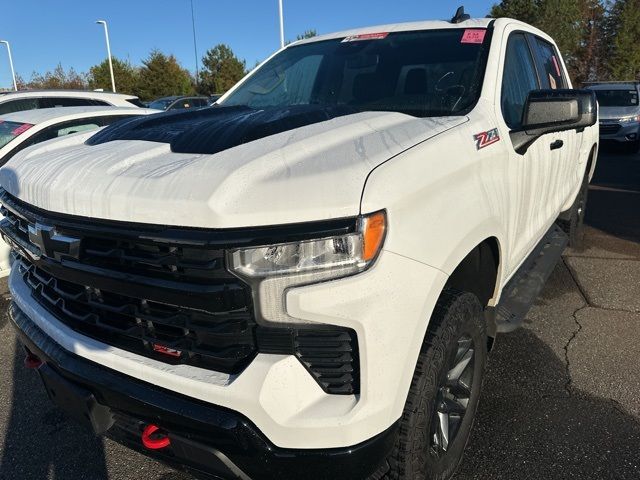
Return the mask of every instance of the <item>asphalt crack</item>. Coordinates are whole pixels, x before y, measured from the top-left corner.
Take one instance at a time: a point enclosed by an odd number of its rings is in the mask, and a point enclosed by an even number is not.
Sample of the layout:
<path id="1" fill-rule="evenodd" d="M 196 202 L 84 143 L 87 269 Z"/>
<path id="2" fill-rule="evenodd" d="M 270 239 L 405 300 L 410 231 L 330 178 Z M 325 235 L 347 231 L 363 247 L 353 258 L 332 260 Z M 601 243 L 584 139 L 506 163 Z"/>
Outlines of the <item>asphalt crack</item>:
<path id="1" fill-rule="evenodd" d="M 576 325 L 576 328 L 563 347 L 565 355 L 565 365 L 566 377 L 567 379 L 564 386 L 566 392 L 569 397 L 573 397 L 573 380 L 571 372 L 571 365 L 569 357 L 569 350 L 573 341 L 574 341 L 582 330 L 583 326 L 579 321 L 577 317 L 582 310 L 589 308 L 588 303 L 573 311 L 572 317 Z"/>
<path id="2" fill-rule="evenodd" d="M 574 394 L 573 387 L 573 380 L 571 372 L 571 365 L 569 355 L 569 350 L 573 341 L 575 340 L 583 328 L 582 324 L 578 321 L 578 314 L 583 310 L 592 307 L 592 305 L 570 266 L 566 262 L 564 258 L 561 259 L 566 268 L 583 300 L 583 304 L 572 312 L 572 317 L 575 323 L 576 328 L 568 339 L 563 348 L 565 357 L 565 370 L 567 379 L 564 386 L 567 395 L 571 398 Z"/>

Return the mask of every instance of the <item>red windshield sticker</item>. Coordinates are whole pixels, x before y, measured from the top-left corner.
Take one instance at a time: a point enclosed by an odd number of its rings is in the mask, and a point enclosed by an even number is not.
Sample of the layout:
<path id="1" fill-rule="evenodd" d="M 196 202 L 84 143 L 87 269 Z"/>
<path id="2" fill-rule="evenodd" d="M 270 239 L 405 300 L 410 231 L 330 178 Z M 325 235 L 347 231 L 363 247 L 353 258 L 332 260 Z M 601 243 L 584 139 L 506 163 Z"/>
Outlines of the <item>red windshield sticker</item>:
<path id="1" fill-rule="evenodd" d="M 561 76 L 561 72 L 560 70 L 559 63 L 555 55 L 552 56 L 552 61 L 555 68 L 556 72 L 559 78 Z"/>
<path id="2" fill-rule="evenodd" d="M 356 35 L 347 37 L 342 40 L 342 43 L 349 42 L 357 41 L 376 40 L 383 39 L 387 37 L 389 33 L 387 32 L 381 32 L 379 33 L 373 33 Z"/>
<path id="3" fill-rule="evenodd" d="M 477 151 L 491 145 L 500 141 L 499 133 L 497 128 L 474 135 L 474 139 L 476 142 Z"/>
<path id="4" fill-rule="evenodd" d="M 33 126 L 32 124 L 25 124 L 27 123 L 23 124 L 14 129 L 11 133 L 16 136 L 22 134 Z"/>
<path id="5" fill-rule="evenodd" d="M 466 29 L 461 39 L 461 43 L 466 44 L 482 44 L 484 40 L 486 33 L 486 29 Z"/>

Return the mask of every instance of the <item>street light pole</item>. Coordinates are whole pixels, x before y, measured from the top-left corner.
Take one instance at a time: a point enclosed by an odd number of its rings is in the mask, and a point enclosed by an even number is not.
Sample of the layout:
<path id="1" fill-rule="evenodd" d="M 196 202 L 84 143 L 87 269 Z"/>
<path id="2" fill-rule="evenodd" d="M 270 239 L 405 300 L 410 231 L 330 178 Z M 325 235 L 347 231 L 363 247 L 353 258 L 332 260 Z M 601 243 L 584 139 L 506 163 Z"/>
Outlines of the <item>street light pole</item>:
<path id="1" fill-rule="evenodd" d="M 193 39 L 194 47 L 195 65 L 196 77 L 195 75 L 196 87 L 200 86 L 199 85 L 199 61 L 197 49 L 196 33 L 195 24 L 195 18 L 194 13 L 193 0 L 191 0 L 191 9 L 192 23 Z"/>
<path id="2" fill-rule="evenodd" d="M 106 42 L 110 72 L 112 87 L 112 91 L 116 94 L 116 90 L 114 74 L 112 60 L 108 30 L 107 22 L 104 20 L 99 20 L 95 22 L 98 24 L 102 24 L 104 28 L 105 34 Z"/>
<path id="3" fill-rule="evenodd" d="M 280 44 L 281 48 L 284 48 L 285 44 L 284 29 L 283 6 L 283 0 L 279 0 L 279 9 L 280 31 Z"/>
<path id="4" fill-rule="evenodd" d="M 14 88 L 14 90 L 18 91 L 17 87 L 16 78 L 13 63 L 12 56 L 9 42 L 5 40 L 0 40 L 0 43 L 5 44 L 7 48 L 10 66 L 12 77 Z"/>

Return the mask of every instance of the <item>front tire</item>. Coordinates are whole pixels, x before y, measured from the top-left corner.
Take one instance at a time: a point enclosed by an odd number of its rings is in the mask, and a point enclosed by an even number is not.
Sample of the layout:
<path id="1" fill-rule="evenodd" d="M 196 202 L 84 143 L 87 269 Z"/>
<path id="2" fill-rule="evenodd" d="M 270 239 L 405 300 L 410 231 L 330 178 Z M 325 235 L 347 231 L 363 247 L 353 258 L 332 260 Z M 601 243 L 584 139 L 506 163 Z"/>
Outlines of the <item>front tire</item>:
<path id="1" fill-rule="evenodd" d="M 480 395 L 487 355 L 486 324 L 479 299 L 474 294 L 447 289 L 442 293 L 434 311 L 427 334 L 422 346 L 401 421 L 397 442 L 393 453 L 388 461 L 390 469 L 386 477 L 390 480 L 447 480 L 454 474 L 462 458 L 471 430 Z"/>

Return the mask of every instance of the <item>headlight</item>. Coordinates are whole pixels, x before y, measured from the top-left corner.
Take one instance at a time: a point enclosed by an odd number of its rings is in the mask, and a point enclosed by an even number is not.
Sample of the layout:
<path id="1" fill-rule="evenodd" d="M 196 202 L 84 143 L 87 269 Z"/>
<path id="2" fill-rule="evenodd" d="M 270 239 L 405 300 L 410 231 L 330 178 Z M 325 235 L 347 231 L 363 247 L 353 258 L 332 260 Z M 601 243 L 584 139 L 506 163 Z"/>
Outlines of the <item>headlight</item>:
<path id="1" fill-rule="evenodd" d="M 228 258 L 232 272 L 250 284 L 254 295 L 254 306 L 259 319 L 268 322 L 300 323 L 300 320 L 292 318 L 286 313 L 285 294 L 288 288 L 340 278 L 363 271 L 375 260 L 382 247 L 386 231 L 386 216 L 384 212 L 377 212 L 359 218 L 357 231 L 346 235 L 250 248 L 231 251 Z"/>
<path id="2" fill-rule="evenodd" d="M 619 119 L 619 122 L 622 123 L 640 122 L 640 116 L 627 116 L 629 117 L 624 117 Z"/>

